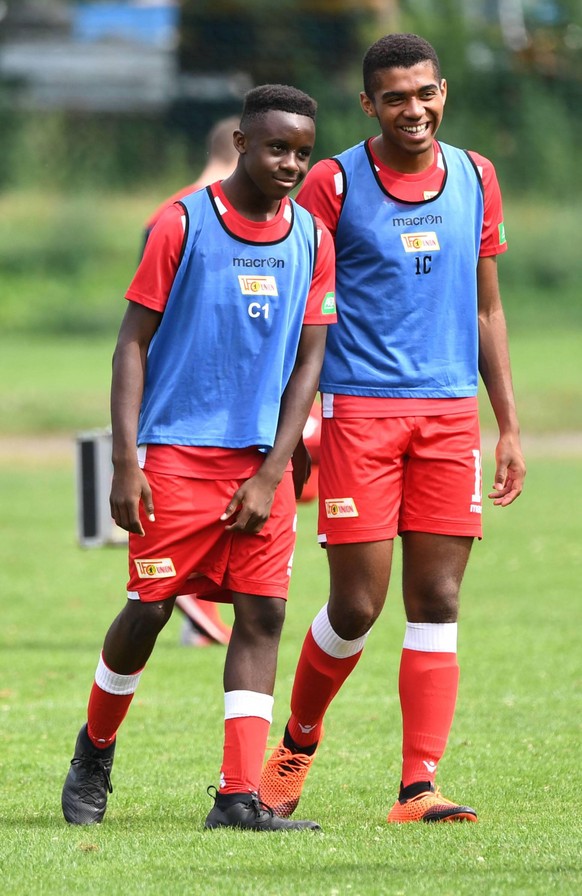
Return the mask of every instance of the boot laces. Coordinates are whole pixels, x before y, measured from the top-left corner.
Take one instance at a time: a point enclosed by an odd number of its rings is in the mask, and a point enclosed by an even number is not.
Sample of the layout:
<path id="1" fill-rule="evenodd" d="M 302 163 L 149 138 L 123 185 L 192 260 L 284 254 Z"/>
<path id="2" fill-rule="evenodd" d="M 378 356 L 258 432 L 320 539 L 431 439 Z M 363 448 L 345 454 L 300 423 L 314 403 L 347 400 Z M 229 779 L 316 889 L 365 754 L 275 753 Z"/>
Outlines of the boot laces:
<path id="1" fill-rule="evenodd" d="M 86 795 L 91 798 L 100 797 L 104 784 L 109 793 L 113 792 L 110 774 L 111 762 L 100 758 L 87 755 L 83 755 L 72 760 L 71 765 L 78 765 L 84 769 L 86 774 L 80 783 L 80 791 L 82 795 Z"/>
<path id="2" fill-rule="evenodd" d="M 248 804 L 254 812 L 256 818 L 259 818 L 262 814 L 267 813 L 271 818 L 275 814 L 272 808 L 270 807 L 261 800 L 257 792 L 251 792 Z M 213 784 L 206 788 L 208 795 L 216 802 L 218 795 L 218 790 Z"/>
<path id="3" fill-rule="evenodd" d="M 282 778 L 290 774 L 294 774 L 303 769 L 309 769 L 313 757 L 302 753 L 292 753 L 288 749 L 283 753 L 272 761 L 274 766 L 276 762 L 276 771 Z"/>
<path id="4" fill-rule="evenodd" d="M 259 797 L 258 793 L 255 792 L 251 794 L 250 806 L 251 805 L 254 811 L 257 818 L 259 818 L 263 813 L 267 813 L 269 817 L 273 817 L 275 813 L 274 813 L 273 809 L 263 802 Z"/>

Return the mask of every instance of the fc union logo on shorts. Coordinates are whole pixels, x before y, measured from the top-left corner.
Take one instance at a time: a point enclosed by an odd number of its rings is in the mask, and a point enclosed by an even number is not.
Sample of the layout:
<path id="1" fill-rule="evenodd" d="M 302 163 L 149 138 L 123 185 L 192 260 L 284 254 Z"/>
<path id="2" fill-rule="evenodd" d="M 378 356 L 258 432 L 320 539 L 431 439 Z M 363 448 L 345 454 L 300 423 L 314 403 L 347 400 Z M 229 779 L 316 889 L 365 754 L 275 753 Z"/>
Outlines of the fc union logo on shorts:
<path id="1" fill-rule="evenodd" d="M 175 567 L 170 557 L 161 559 L 138 559 L 134 560 L 136 567 L 138 576 L 143 579 L 172 577 L 176 575 Z"/>
<path id="2" fill-rule="evenodd" d="M 278 293 L 276 280 L 274 276 L 253 276 L 239 275 L 238 277 L 242 295 L 266 295 L 277 296 Z"/>
<path id="3" fill-rule="evenodd" d="M 359 515 L 353 498 L 349 497 L 350 498 L 325 499 L 326 517 L 332 519 L 350 517 L 358 517 Z"/>

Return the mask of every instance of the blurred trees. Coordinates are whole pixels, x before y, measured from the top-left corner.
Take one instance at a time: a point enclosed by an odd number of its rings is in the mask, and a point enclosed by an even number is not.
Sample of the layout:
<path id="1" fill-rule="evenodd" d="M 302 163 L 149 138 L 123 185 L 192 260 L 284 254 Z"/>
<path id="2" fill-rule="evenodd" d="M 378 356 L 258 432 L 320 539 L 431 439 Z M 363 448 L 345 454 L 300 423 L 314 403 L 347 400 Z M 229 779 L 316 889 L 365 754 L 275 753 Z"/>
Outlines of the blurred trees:
<path id="1" fill-rule="evenodd" d="M 582 108 L 582 5 L 577 1 L 506 0 L 464 3 L 448 0 L 439 5 L 438 16 L 430 5 L 420 2 L 403 3 L 402 8 L 408 10 L 402 30 L 415 30 L 427 37 L 437 48 L 449 87 L 447 110 L 441 136 L 464 147 L 477 149 L 494 160 L 506 191 L 568 197 L 582 189 L 582 175 L 571 163 L 575 148 L 582 138 L 582 120 L 575 110 Z"/>
<path id="2" fill-rule="evenodd" d="M 184 0 L 180 61 L 186 71 L 208 71 L 218 67 L 243 68 L 256 84 L 271 81 L 292 83 L 313 94 L 320 103 L 316 155 L 329 155 L 373 132 L 373 124 L 362 116 L 357 98 L 361 85 L 361 59 L 367 46 L 387 31 L 414 31 L 426 37 L 436 47 L 449 88 L 449 100 L 441 137 L 493 157 L 507 189 L 568 196 L 582 185 L 582 175 L 571 163 L 574 148 L 582 139 L 582 118 L 577 112 L 582 106 L 582 4 L 577 0 L 444 0 L 436 3 L 431 0 L 366 0 L 360 3 L 353 0 L 279 0 L 275 9 L 269 0 Z"/>
<path id="3" fill-rule="evenodd" d="M 43 180 L 132 186 L 145 179 L 163 178 L 177 164 L 181 175 L 186 163 L 197 166 L 206 128 L 220 115 L 234 113 L 241 99 L 220 93 L 220 83 L 239 78 L 238 85 L 269 82 L 291 83 L 314 95 L 320 104 L 316 157 L 332 154 L 375 131 L 374 124 L 360 111 L 361 60 L 367 46 L 387 31 L 414 31 L 426 37 L 437 48 L 450 91 L 441 138 L 492 157 L 506 190 L 569 198 L 582 187 L 582 171 L 571 162 L 582 135 L 582 5 L 579 0 L 355 0 L 235 0 L 182 0 L 180 39 L 177 49 L 177 89 L 161 122 L 142 117 L 70 116 L 63 112 L 31 114 L 15 107 L 8 92 L 0 85 L 0 183 Z M 211 92 L 201 99 L 200 85 Z"/>

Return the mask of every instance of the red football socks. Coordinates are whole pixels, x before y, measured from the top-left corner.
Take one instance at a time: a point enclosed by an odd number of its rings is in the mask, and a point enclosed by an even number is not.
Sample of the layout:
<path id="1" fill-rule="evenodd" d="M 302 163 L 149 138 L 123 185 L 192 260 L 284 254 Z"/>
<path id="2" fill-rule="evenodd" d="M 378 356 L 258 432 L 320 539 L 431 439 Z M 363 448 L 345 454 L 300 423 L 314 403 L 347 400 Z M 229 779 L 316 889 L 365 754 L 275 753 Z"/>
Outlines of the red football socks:
<path id="1" fill-rule="evenodd" d="M 105 748 L 109 746 L 115 739 L 117 731 L 127 713 L 140 679 L 143 669 L 129 675 L 118 674 L 109 668 L 101 655 L 97 667 L 88 705 L 88 723 L 87 730 L 90 739 L 97 748 Z"/>
<path id="2" fill-rule="evenodd" d="M 225 734 L 223 759 L 220 778 L 219 793 L 237 793 L 258 792 L 260 779 L 270 725 L 266 719 L 254 716 L 245 716 L 225 719 Z"/>
<path id="3" fill-rule="evenodd" d="M 323 651 L 316 642 L 310 629 L 305 638 L 295 675 L 291 699 L 291 716 L 287 725 L 289 734 L 297 746 L 309 746 L 317 742 L 321 737 L 324 716 L 328 706 L 356 665 L 361 655 L 361 650 L 349 657 L 336 658 Z"/>
<path id="4" fill-rule="evenodd" d="M 119 727 L 127 714 L 134 694 L 121 695 L 109 693 L 103 690 L 94 681 L 91 692 L 88 707 L 88 735 L 93 744 L 99 748 L 106 748 L 114 741 Z"/>
<path id="5" fill-rule="evenodd" d="M 418 651 L 404 648 L 402 652 L 399 679 L 399 687 L 403 725 L 403 756 L 402 781 L 404 786 L 419 781 L 434 782 L 438 764 L 445 750 L 453 720 L 458 690 L 459 670 L 456 653 Z"/>

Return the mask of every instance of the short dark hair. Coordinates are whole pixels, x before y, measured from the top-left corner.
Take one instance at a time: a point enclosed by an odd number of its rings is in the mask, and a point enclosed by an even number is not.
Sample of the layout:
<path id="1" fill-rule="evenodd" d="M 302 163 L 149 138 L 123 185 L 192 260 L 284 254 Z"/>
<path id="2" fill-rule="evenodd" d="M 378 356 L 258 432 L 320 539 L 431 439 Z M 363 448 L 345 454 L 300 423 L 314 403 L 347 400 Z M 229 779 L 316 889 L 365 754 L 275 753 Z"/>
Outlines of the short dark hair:
<path id="1" fill-rule="evenodd" d="M 375 75 L 380 70 L 398 67 L 403 68 L 409 68 L 419 63 L 426 62 L 431 62 L 437 79 L 441 81 L 441 74 L 440 63 L 436 52 L 430 43 L 418 35 L 410 33 L 392 33 L 381 38 L 368 48 L 363 60 L 363 81 L 365 93 L 371 98 L 375 87 Z"/>
<path id="2" fill-rule="evenodd" d="M 307 94 L 292 86 L 276 84 L 267 84 L 253 88 L 245 95 L 241 121 L 241 127 L 250 119 L 262 116 L 271 111 L 283 111 L 308 117 L 315 121 L 317 110 L 317 102 Z"/>

